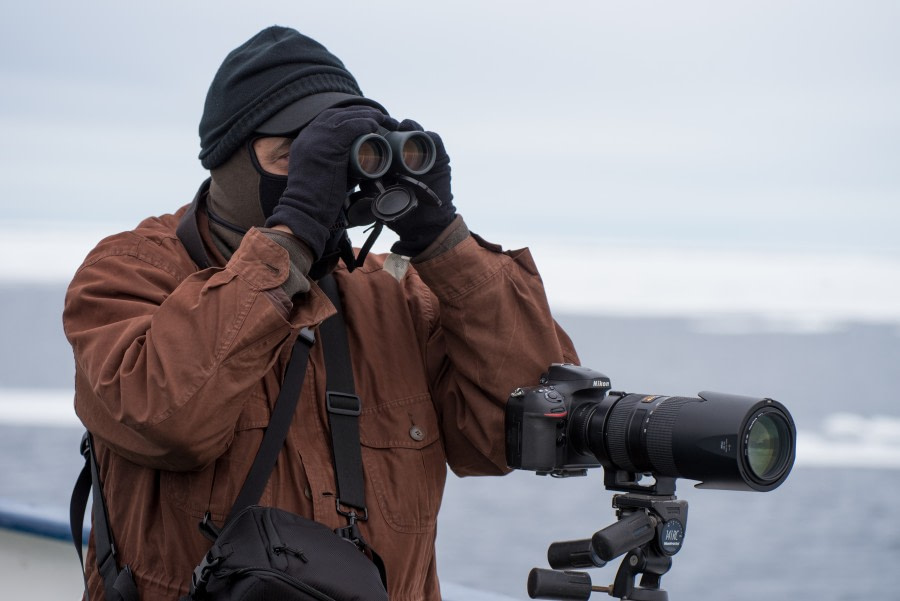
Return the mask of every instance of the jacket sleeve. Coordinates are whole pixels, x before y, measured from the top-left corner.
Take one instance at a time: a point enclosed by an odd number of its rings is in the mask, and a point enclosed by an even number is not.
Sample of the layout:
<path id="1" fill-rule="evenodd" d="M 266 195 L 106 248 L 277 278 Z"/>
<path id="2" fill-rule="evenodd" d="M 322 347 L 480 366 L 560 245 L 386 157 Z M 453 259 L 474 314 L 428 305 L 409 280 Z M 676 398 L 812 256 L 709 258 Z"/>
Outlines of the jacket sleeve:
<path id="1" fill-rule="evenodd" d="M 535 385 L 551 363 L 577 363 L 578 359 L 570 338 L 555 322 L 549 309 L 540 275 L 527 249 L 507 252 L 472 235 L 449 250 L 416 265 L 417 273 L 439 300 L 439 323 L 429 340 L 426 351 L 428 367 L 432 380 L 432 393 L 440 419 L 449 466 L 458 475 L 502 474 L 509 471 L 505 459 L 504 410 L 507 398 L 516 387 Z"/>
<path id="2" fill-rule="evenodd" d="M 173 470 L 201 469 L 223 453 L 229 446 L 249 389 L 272 367 L 285 343 L 299 328 L 321 320 L 330 307 L 317 291 L 309 292 L 287 321 L 284 307 L 273 301 L 271 291 L 279 287 L 289 274 L 288 252 L 256 230 L 251 231 L 224 269 L 209 269 L 194 273 L 184 267 L 184 252 L 176 238 L 149 241 L 130 232 L 104 241 L 87 258 L 68 288 L 63 318 L 65 332 L 73 348 L 76 364 L 76 412 L 89 430 L 126 459 L 151 468 Z"/>

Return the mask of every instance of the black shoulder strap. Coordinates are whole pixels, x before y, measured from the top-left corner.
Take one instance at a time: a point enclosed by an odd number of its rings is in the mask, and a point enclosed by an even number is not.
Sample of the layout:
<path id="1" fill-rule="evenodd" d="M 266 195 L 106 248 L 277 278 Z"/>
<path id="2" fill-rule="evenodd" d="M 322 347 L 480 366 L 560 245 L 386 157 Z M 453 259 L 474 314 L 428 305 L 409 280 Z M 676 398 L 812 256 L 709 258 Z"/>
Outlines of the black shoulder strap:
<path id="1" fill-rule="evenodd" d="M 279 454 L 283 446 L 296 409 L 307 368 L 309 353 L 315 339 L 311 330 L 303 327 L 294 346 L 286 371 L 285 377 L 260 446 L 249 473 L 225 522 L 230 522 L 240 511 L 252 505 L 257 504 L 268 481 Z"/>
<path id="2" fill-rule="evenodd" d="M 138 601 L 139 597 L 130 567 L 125 565 L 122 570 L 118 570 L 117 553 L 108 518 L 108 514 L 99 474 L 99 470 L 93 445 L 93 439 L 90 433 L 86 432 L 81 441 L 81 452 L 85 459 L 85 464 L 74 487 L 70 504 L 70 524 L 73 539 L 80 562 L 83 567 L 82 546 L 82 538 L 83 522 L 89 493 L 93 491 L 94 503 L 96 509 L 93 513 L 93 532 L 98 569 L 103 579 L 106 601 Z M 83 569 L 85 588 L 85 601 L 89 600 L 87 576 Z"/>
<path id="3" fill-rule="evenodd" d="M 337 534 L 357 545 L 360 549 L 368 554 L 379 571 L 383 584 L 387 587 L 386 567 L 381 557 L 364 539 L 357 524 L 358 520 L 367 520 L 359 428 L 358 418 L 361 412 L 361 401 L 355 393 L 355 385 L 343 311 L 338 288 L 333 275 L 329 274 L 318 281 L 319 286 L 326 294 L 337 310 L 336 314 L 323 322 L 320 327 L 326 370 L 326 397 L 338 493 L 336 501 L 337 511 L 348 518 L 348 526 L 336 530 Z"/>
<path id="4" fill-rule="evenodd" d="M 337 309 L 337 314 L 324 321 L 320 327 L 326 367 L 326 400 L 334 458 L 338 494 L 336 502 L 338 512 L 354 519 L 367 519 L 366 510 L 358 419 L 361 412 L 361 401 L 356 394 L 344 317 L 337 285 L 333 276 L 329 274 L 319 280 L 318 284 Z M 346 509 L 346 506 L 359 511 L 362 515 Z"/>
<path id="5" fill-rule="evenodd" d="M 329 418 L 338 492 L 336 503 L 337 511 L 354 519 L 367 519 L 358 420 L 361 410 L 361 402 L 355 391 L 346 332 L 346 326 L 336 284 L 332 276 L 328 275 L 318 282 L 339 311 L 319 327 L 324 348 L 326 371 L 326 402 Z M 268 480 L 284 441 L 296 408 L 305 374 L 310 347 L 314 340 L 312 332 L 304 328 L 294 347 L 282 387 L 259 450 L 245 482 L 228 516 L 227 523 L 243 509 L 258 502 Z"/>
<path id="6" fill-rule="evenodd" d="M 70 525 L 73 541 L 82 567 L 84 566 L 83 553 L 83 526 L 88 499 L 92 486 L 92 472 L 90 462 L 90 457 L 85 453 L 89 453 L 87 443 L 89 433 L 85 432 L 81 442 L 80 451 L 85 457 L 85 463 L 78 477 L 71 496 L 70 505 Z M 85 587 L 85 601 L 89 601 L 87 575 L 84 569 L 82 569 Z"/>
<path id="7" fill-rule="evenodd" d="M 193 261 L 201 269 L 205 269 L 211 266 L 211 262 L 205 250 L 197 222 L 198 211 L 203 208 L 211 180 L 207 179 L 200 187 L 192 203 L 177 226 L 176 233 Z"/>

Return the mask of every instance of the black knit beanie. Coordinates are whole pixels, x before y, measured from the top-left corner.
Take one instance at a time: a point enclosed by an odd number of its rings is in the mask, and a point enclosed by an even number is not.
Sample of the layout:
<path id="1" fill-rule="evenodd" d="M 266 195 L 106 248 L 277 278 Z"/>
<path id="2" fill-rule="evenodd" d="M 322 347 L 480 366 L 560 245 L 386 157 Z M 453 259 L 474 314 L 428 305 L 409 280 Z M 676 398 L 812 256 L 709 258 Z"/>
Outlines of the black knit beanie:
<path id="1" fill-rule="evenodd" d="M 262 124 L 286 107 L 305 97 L 317 94 L 333 93 L 363 96 L 354 77 L 347 71 L 342 62 L 319 43 L 290 28 L 272 26 L 260 32 L 228 55 L 215 75 L 208 92 L 199 130 L 201 145 L 200 159 L 204 168 L 211 169 L 223 164 Z"/>

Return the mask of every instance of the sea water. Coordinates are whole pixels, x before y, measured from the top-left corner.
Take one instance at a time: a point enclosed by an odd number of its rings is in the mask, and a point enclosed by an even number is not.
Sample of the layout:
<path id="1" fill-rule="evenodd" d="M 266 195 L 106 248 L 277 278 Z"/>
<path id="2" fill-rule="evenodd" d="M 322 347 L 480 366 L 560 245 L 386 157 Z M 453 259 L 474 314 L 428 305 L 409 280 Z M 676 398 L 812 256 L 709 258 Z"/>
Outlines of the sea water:
<path id="1" fill-rule="evenodd" d="M 730 319 L 603 316 L 561 312 L 558 319 L 574 339 L 583 364 L 609 375 L 615 389 L 654 394 L 693 395 L 703 389 L 777 398 L 793 412 L 799 433 L 797 466 L 784 485 L 770 493 L 699 490 L 680 480 L 677 495 L 690 503 L 684 546 L 662 582 L 671 599 L 796 600 L 900 599 L 893 572 L 900 558 L 900 423 L 900 330 L 895 323 L 833 321 L 825 327 L 790 329 L 753 316 Z M 82 462 L 77 449 L 82 433 L 71 413 L 71 356 L 59 328 L 62 287 L 44 284 L 0 288 L 0 323 L 7 342 L 0 347 L 0 497 L 46 507 L 65 515 L 70 490 Z M 519 471 L 502 478 L 449 478 L 438 525 L 437 550 L 441 579 L 524 599 L 527 574 L 532 567 L 547 567 L 546 548 L 554 541 L 586 538 L 615 521 L 610 492 L 604 489 L 599 469 L 582 478 L 553 479 Z M 595 585 L 611 584 L 619 561 L 591 572 Z"/>

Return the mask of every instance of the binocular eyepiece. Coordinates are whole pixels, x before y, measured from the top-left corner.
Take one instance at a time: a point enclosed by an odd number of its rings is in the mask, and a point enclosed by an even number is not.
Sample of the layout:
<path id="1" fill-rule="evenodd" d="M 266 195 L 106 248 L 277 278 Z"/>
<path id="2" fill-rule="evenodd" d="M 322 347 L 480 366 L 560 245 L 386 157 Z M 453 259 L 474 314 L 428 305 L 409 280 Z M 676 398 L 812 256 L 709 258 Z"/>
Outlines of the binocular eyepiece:
<path id="1" fill-rule="evenodd" d="M 433 167 L 436 157 L 436 148 L 434 142 L 426 133 L 419 131 L 389 131 L 380 127 L 379 132 L 367 134 L 356 139 L 351 148 L 349 165 L 352 176 L 365 180 L 374 180 L 382 177 L 390 171 L 415 176 L 425 174 Z"/>

